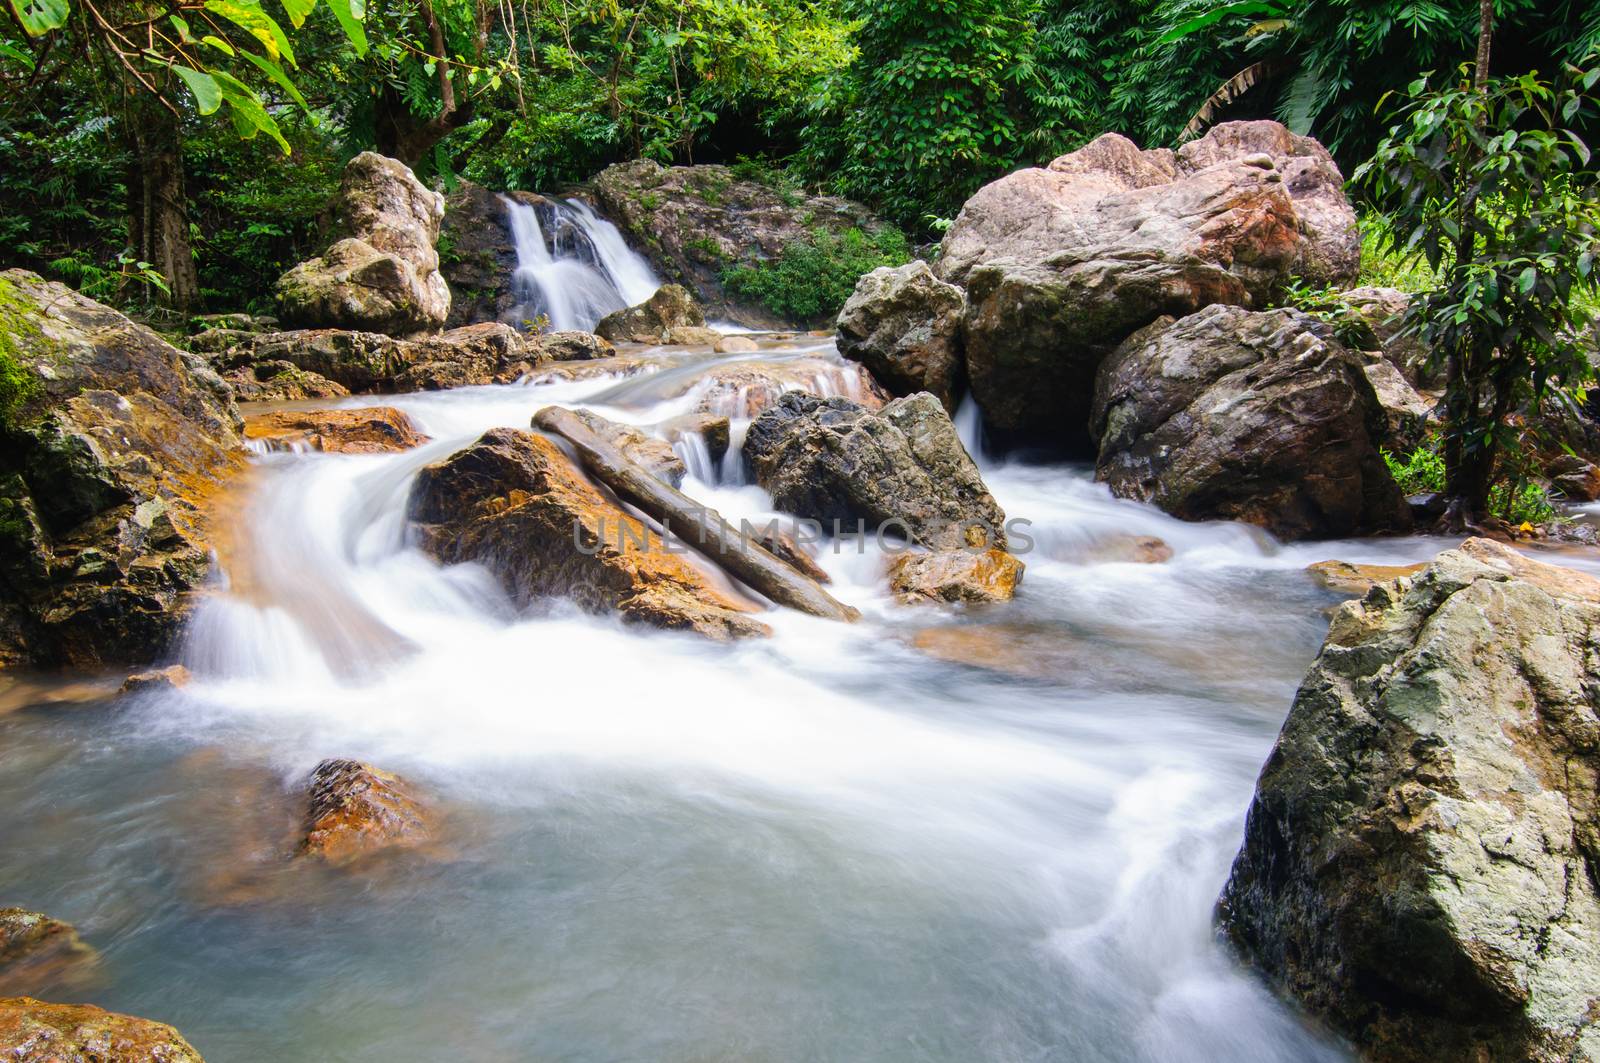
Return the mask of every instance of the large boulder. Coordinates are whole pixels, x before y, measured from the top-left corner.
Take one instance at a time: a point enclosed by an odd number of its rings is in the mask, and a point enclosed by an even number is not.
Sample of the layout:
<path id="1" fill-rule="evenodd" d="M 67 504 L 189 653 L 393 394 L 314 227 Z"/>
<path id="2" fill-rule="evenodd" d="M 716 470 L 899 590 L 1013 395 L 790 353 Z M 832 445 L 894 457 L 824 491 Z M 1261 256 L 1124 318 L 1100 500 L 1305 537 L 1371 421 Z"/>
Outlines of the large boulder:
<path id="1" fill-rule="evenodd" d="M 351 409 L 326 409 L 303 411 L 278 411 L 255 414 L 246 419 L 243 435 L 260 449 L 271 452 L 302 452 L 309 451 L 370 454 L 397 452 L 413 448 L 429 440 L 404 412 L 392 407 L 368 407 Z"/>
<path id="2" fill-rule="evenodd" d="M 661 287 L 643 303 L 614 312 L 601 319 L 595 327 L 595 334 L 611 342 L 671 343 L 674 330 L 685 328 L 701 328 L 706 324 L 703 311 L 686 288 L 676 284 L 668 284 Z"/>
<path id="3" fill-rule="evenodd" d="M 1044 168 L 1021 170 L 986 186 L 969 200 L 944 238 L 938 269 L 942 278 L 967 288 L 966 347 L 970 384 L 990 429 L 1003 439 L 1048 443 L 1076 451 L 1089 448 L 1084 433 L 1097 365 L 1123 339 L 1162 315 L 1181 317 L 1213 303 L 1260 306 L 1285 279 L 1312 261 L 1344 261 L 1343 252 L 1319 242 L 1297 208 L 1292 179 L 1315 189 L 1315 214 L 1336 231 L 1327 179 L 1311 180 L 1298 160 L 1312 159 L 1317 175 L 1330 165 L 1306 143 L 1301 154 L 1278 157 L 1267 151 L 1243 151 L 1247 141 L 1225 124 L 1178 155 L 1166 150 L 1141 151 L 1127 138 L 1109 133 Z"/>
<path id="4" fill-rule="evenodd" d="M 227 385 L 196 355 L 179 350 L 114 310 L 25 270 L 0 272 L 0 511 L 0 663 L 90 666 L 148 663 L 166 653 L 207 577 L 209 502 L 243 463 L 238 414 Z"/>
<path id="5" fill-rule="evenodd" d="M 489 568 L 519 605 L 550 597 L 570 599 L 588 611 L 620 615 L 623 620 L 721 639 L 769 634 L 767 626 L 751 615 L 755 608 L 724 592 L 658 535 L 600 493 L 553 442 L 531 432 L 493 428 L 471 446 L 420 471 L 407 508 L 424 549 L 445 563 L 478 562 Z"/>
<path id="6" fill-rule="evenodd" d="M 779 257 L 787 245 L 809 241 L 816 229 L 839 235 L 854 229 L 875 234 L 888 226 L 860 204 L 830 196 L 812 196 L 737 177 L 727 166 L 713 165 L 664 167 L 652 161 L 643 159 L 612 165 L 593 181 L 596 203 L 666 279 L 687 286 L 717 319 L 731 320 L 755 328 L 786 326 L 767 309 L 732 298 L 724 289 L 723 276 L 731 270 Z"/>
<path id="7" fill-rule="evenodd" d="M 204 1063 L 199 1053 L 171 1026 L 150 1020 L 112 1013 L 91 1005 L 54 1004 L 26 997 L 0 998 L 0 1057 L 10 1063 Z"/>
<path id="8" fill-rule="evenodd" d="M 1384 414 L 1358 356 L 1342 347 L 1326 325 L 1292 309 L 1257 312 L 1216 304 L 1180 320 L 1163 318 L 1132 336 L 1100 367 L 1090 425 L 1099 442 L 1096 474 L 1117 496 L 1151 502 L 1187 520 L 1232 519 L 1259 525 L 1284 538 L 1327 538 L 1403 529 L 1409 522 L 1404 500 L 1378 450 L 1386 432 Z"/>
<path id="9" fill-rule="evenodd" d="M 953 412 L 962 381 L 962 321 L 966 299 L 961 289 L 938 279 L 926 263 L 920 260 L 898 267 L 880 267 L 861 277 L 837 319 L 837 346 L 843 356 L 863 364 L 890 393 L 902 396 L 926 390 L 937 398 Z"/>
<path id="10" fill-rule="evenodd" d="M 875 411 L 841 398 L 822 399 L 796 391 L 783 395 L 751 424 L 744 443 L 743 456 L 778 509 L 853 532 L 861 521 L 869 535 L 881 527 L 929 550 L 957 550 L 985 545 L 1005 548 L 1005 517 L 961 443 L 945 409 L 928 393 L 897 399 Z"/>
<path id="11" fill-rule="evenodd" d="M 404 163 L 365 151 L 350 161 L 331 209 L 336 240 L 323 255 L 297 265 L 278 280 L 276 293 L 282 318 L 290 327 L 351 329 L 397 335 L 436 330 L 446 324 L 450 309 L 450 290 L 440 271 L 436 247 L 445 210 L 443 197 L 424 186 Z"/>
<path id="12" fill-rule="evenodd" d="M 1272 983 L 1351 1039 L 1366 1060 L 1558 1061 L 1600 1058 L 1600 724 L 1594 691 L 1600 687 L 1594 632 L 1600 629 L 1600 582 L 1586 575 L 1528 560 L 1507 547 L 1475 538 L 1441 555 L 1420 575 L 1384 583 L 1336 610 L 1326 643 L 1304 681 L 1257 783 L 1241 848 L 1218 909 L 1221 922 L 1251 961 Z"/>

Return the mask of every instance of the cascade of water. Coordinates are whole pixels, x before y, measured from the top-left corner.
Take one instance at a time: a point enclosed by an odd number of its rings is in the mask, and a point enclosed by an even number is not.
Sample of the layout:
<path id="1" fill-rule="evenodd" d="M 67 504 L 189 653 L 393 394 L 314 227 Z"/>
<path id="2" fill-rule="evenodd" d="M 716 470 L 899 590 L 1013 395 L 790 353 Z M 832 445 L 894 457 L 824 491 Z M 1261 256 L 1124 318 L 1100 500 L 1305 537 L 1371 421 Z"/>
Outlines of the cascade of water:
<path id="1" fill-rule="evenodd" d="M 503 196 L 518 261 L 513 280 L 513 293 L 519 301 L 516 322 L 532 322 L 543 314 L 554 329 L 592 329 L 604 315 L 647 299 L 661 284 L 646 260 L 630 249 L 615 226 L 581 202 L 552 200 L 543 209 Z M 542 223 L 540 209 L 547 211 Z"/>
<path id="2" fill-rule="evenodd" d="M 990 467 L 991 463 L 983 445 L 983 432 L 982 413 L 970 391 L 964 396 L 959 404 L 953 420 L 958 437 L 976 465 L 982 468 Z"/>

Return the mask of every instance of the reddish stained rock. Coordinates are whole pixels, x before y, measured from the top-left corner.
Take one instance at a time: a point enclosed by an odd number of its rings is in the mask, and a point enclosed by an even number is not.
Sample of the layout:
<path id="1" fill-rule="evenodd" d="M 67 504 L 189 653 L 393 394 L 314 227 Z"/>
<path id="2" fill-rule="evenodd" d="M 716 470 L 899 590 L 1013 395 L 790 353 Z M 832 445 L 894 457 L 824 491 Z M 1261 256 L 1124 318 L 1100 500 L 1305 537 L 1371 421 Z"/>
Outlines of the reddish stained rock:
<path id="1" fill-rule="evenodd" d="M 29 992 L 44 984 L 82 973 L 97 963 L 98 953 L 83 942 L 72 925 L 40 913 L 14 907 L 0 910 L 0 992 Z"/>
<path id="2" fill-rule="evenodd" d="M 311 450 L 342 453 L 386 453 L 410 449 L 428 441 L 404 412 L 391 407 L 370 407 L 355 409 L 329 409 L 306 411 L 282 411 L 252 415 L 246 418 L 244 433 L 247 439 L 263 442 L 268 449 L 278 451 Z"/>
<path id="3" fill-rule="evenodd" d="M 1001 601 L 1011 599 L 1024 573 L 1024 563 L 1001 549 L 979 551 L 961 549 L 941 552 L 904 554 L 890 565 L 890 588 L 906 603 L 925 601 L 977 603 Z"/>
<path id="4" fill-rule="evenodd" d="M 307 833 L 299 848 L 299 855 L 316 858 L 338 867 L 383 850 L 415 848 L 432 840 L 425 807 L 411 794 L 409 785 L 400 777 L 351 759 L 328 759 L 319 764 L 311 773 Z"/>
<path id="5" fill-rule="evenodd" d="M 191 673 L 185 666 L 176 664 L 167 667 L 138 673 L 128 676 L 119 689 L 120 694 L 124 695 L 157 691 L 168 692 L 179 689 L 187 685 L 191 678 Z"/>

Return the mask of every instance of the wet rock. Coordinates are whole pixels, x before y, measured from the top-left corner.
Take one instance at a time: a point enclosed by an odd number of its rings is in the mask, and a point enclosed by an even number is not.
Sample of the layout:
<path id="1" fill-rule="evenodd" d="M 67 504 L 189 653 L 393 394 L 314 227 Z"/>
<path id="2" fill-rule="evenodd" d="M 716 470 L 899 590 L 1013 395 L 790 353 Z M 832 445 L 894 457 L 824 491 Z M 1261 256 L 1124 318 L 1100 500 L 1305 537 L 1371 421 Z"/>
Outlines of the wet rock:
<path id="1" fill-rule="evenodd" d="M 1357 356 L 1343 348 L 1324 325 L 1294 310 L 1255 312 L 1219 304 L 1177 321 L 1163 319 L 1134 335 L 1106 360 L 1097 379 L 1091 427 L 1100 440 L 1096 474 L 1120 497 L 1149 501 L 1185 520 L 1230 519 L 1258 525 L 1284 538 L 1337 537 L 1408 528 L 1409 512 L 1377 448 L 1385 430 L 1382 410 Z"/>
<path id="2" fill-rule="evenodd" d="M 895 400 L 876 412 L 843 399 L 825 399 L 794 392 L 783 396 L 749 426 L 743 456 L 780 510 L 851 530 L 863 521 L 868 534 L 880 527 L 929 549 L 946 550 L 985 543 L 1003 548 L 1005 518 L 959 440 L 944 408 L 927 392 Z"/>
<path id="3" fill-rule="evenodd" d="M 505 320 L 515 309 L 517 301 L 512 291 L 512 278 L 518 263 L 505 205 L 500 194 L 458 177 L 455 190 L 445 195 L 445 210 L 440 231 L 440 270 L 452 295 L 446 327 L 453 328 L 478 322 Z M 513 198 L 532 204 L 543 198 L 530 193 L 508 193 Z"/>
<path id="4" fill-rule="evenodd" d="M 333 329 L 314 329 L 256 335 L 219 356 L 218 362 L 232 373 L 245 368 L 259 376 L 261 366 L 287 364 L 300 372 L 334 381 L 349 392 L 408 392 L 487 384 L 522 375 L 543 359 L 540 348 L 510 326 L 490 321 L 412 340 L 404 340 L 376 333 Z"/>
<path id="5" fill-rule="evenodd" d="M 721 334 L 715 329 L 702 326 L 678 326 L 668 330 L 664 340 L 669 345 L 694 346 L 709 346 L 714 348 L 721 338 Z"/>
<path id="6" fill-rule="evenodd" d="M 962 373 L 962 320 L 966 303 L 961 289 L 938 279 L 924 262 L 919 260 L 897 268 L 881 267 L 863 276 L 838 316 L 838 349 L 843 356 L 863 364 L 891 394 L 903 396 L 927 390 L 949 410 L 954 411 Z"/>
<path id="7" fill-rule="evenodd" d="M 0 1055 L 10 1063 L 204 1063 L 200 1055 L 174 1028 L 158 1022 L 109 1012 L 95 1006 L 46 1003 L 29 997 L 0 998 Z"/>
<path id="8" fill-rule="evenodd" d="M 1248 138 L 1235 137 L 1228 125 L 1218 127 L 1179 156 L 1165 150 L 1141 151 L 1125 138 L 1110 133 L 1043 169 L 1021 170 L 986 186 L 968 201 L 944 239 L 938 267 L 941 278 L 966 288 L 965 344 L 969 382 L 990 430 L 1002 437 L 1082 449 L 1097 366 L 1127 336 L 1164 315 L 1182 317 L 1211 304 L 1260 305 L 1281 282 L 1312 259 L 1338 257 L 1331 247 L 1321 252 L 1298 210 L 1287 174 L 1268 152 L 1233 153 Z M 1325 177 L 1325 153 L 1308 141 L 1299 156 Z M 1312 181 L 1323 207 L 1327 185 Z M 1292 175 L 1307 177 L 1297 161 Z"/>
<path id="9" fill-rule="evenodd" d="M 163 668 L 141 672 L 128 676 L 119 688 L 119 694 L 124 695 L 173 692 L 187 686 L 192 677 L 189 669 L 179 663 Z"/>
<path id="10" fill-rule="evenodd" d="M 406 165 L 372 152 L 362 152 L 347 165 L 340 190 L 331 206 L 337 239 L 323 255 L 297 265 L 277 281 L 276 293 L 283 320 L 292 327 L 352 329 L 399 336 L 438 329 L 446 323 L 450 308 L 450 291 L 440 271 L 436 246 L 444 213 L 444 198 L 420 183 Z"/>
<path id="11" fill-rule="evenodd" d="M 1077 557 L 1080 562 L 1093 564 L 1114 563 L 1160 564 L 1171 560 L 1174 555 L 1173 548 L 1159 537 L 1127 534 L 1102 537 L 1087 545 Z"/>
<path id="12" fill-rule="evenodd" d="M 530 432 L 494 428 L 465 450 L 421 470 L 407 507 L 425 550 L 444 563 L 479 561 L 495 575 L 517 603 L 525 605 L 542 598 L 568 598 L 590 612 L 618 614 L 624 621 L 693 632 L 715 639 L 769 634 L 771 630 L 749 613 L 755 608 L 716 588 L 708 578 L 656 534 L 601 494 L 551 441 Z"/>
<path id="13" fill-rule="evenodd" d="M 1546 465 L 1546 475 L 1550 477 L 1551 485 L 1566 498 L 1575 501 L 1590 502 L 1600 499 L 1600 467 L 1575 454 L 1561 454 Z"/>
<path id="14" fill-rule="evenodd" d="M 713 346 L 716 353 L 752 353 L 759 350 L 759 344 L 753 339 L 747 336 L 739 335 L 726 335 L 720 337 Z"/>
<path id="15" fill-rule="evenodd" d="M 387 453 L 410 449 L 429 441 L 403 411 L 390 407 L 369 407 L 354 409 L 330 409 L 256 414 L 246 418 L 245 436 L 273 451 L 319 451 L 339 453 Z"/>
<path id="16" fill-rule="evenodd" d="M 1252 962 L 1273 984 L 1351 1039 L 1364 1058 L 1381 1061 L 1582 1059 L 1594 1056 L 1600 1032 L 1600 822 L 1593 633 L 1600 624 L 1600 581 L 1578 572 L 1534 562 L 1499 544 L 1472 538 L 1413 577 L 1378 585 L 1362 599 L 1341 604 L 1257 783 L 1242 845 L 1218 911 L 1223 924 Z"/>
<path id="17" fill-rule="evenodd" d="M 653 436 L 634 426 L 611 421 L 586 409 L 579 408 L 569 411 L 585 426 L 618 449 L 624 457 L 641 467 L 657 478 L 676 487 L 680 486 L 687 472 L 685 464 L 666 440 Z"/>
<path id="18" fill-rule="evenodd" d="M 958 549 L 927 553 L 909 553 L 901 555 L 890 564 L 889 587 L 903 602 L 912 603 L 921 601 L 977 603 L 1010 600 L 1023 576 L 1024 564 L 1001 549 L 977 550 Z"/>
<path id="19" fill-rule="evenodd" d="M 1397 453 L 1409 453 L 1423 441 L 1435 405 L 1419 395 L 1395 366 L 1385 359 L 1364 362 L 1363 371 L 1371 385 L 1384 419 L 1383 446 Z"/>
<path id="20" fill-rule="evenodd" d="M 108 307 L 23 270 L 0 272 L 0 350 L 18 367 L 21 382 L 8 408 L 0 409 L 0 661 L 40 666 L 142 664 L 163 656 L 195 601 L 209 569 L 208 502 L 244 464 L 238 416 L 228 385 L 197 356 L 177 349 Z"/>
<path id="21" fill-rule="evenodd" d="M 286 361 L 265 361 L 236 367 L 222 374 L 240 402 L 281 402 L 343 397 L 351 394 L 347 388 L 316 373 L 303 370 Z"/>
<path id="22" fill-rule="evenodd" d="M 668 343 L 671 330 L 684 327 L 702 328 L 706 322 L 703 312 L 687 289 L 677 283 L 661 286 L 646 302 L 606 315 L 595 327 L 595 334 L 613 342 Z"/>
<path id="23" fill-rule="evenodd" d="M 1398 566 L 1353 563 L 1337 560 L 1329 560 L 1310 565 L 1306 570 L 1319 585 L 1331 590 L 1358 596 L 1364 595 L 1375 585 L 1388 582 L 1401 577 L 1414 575 L 1426 567 L 1426 563 Z"/>
<path id="24" fill-rule="evenodd" d="M 98 952 L 83 942 L 71 924 L 18 907 L 0 909 L 0 992 L 27 992 L 46 984 L 83 976 L 98 963 Z"/>
<path id="25" fill-rule="evenodd" d="M 880 409 L 888 399 L 887 395 L 861 366 L 818 357 L 802 357 L 768 361 L 736 361 L 711 367 L 701 378 L 705 382 L 698 405 L 699 412 L 742 419 L 756 417 L 785 394 L 802 393 L 822 397 L 837 396 L 870 409 Z"/>
<path id="26" fill-rule="evenodd" d="M 196 315 L 189 319 L 189 330 L 196 335 L 215 330 L 224 330 L 251 333 L 277 331 L 279 327 L 279 319 L 270 315 L 256 315 L 240 312 L 220 313 Z"/>
<path id="27" fill-rule="evenodd" d="M 703 413 L 696 413 L 679 416 L 661 424 L 660 429 L 667 438 L 675 442 L 686 435 L 699 436 L 704 442 L 712 464 L 719 464 L 729 450 L 731 426 L 729 417 Z"/>
<path id="28" fill-rule="evenodd" d="M 530 337 L 529 343 L 536 346 L 543 359 L 558 361 L 579 361 L 613 357 L 617 351 L 610 341 L 592 333 L 574 330 L 561 330 Z"/>
<path id="29" fill-rule="evenodd" d="M 409 785 L 400 777 L 360 762 L 347 759 L 327 759 L 316 766 L 308 782 L 309 801 L 305 836 L 298 849 L 299 856 L 313 858 L 338 867 L 379 852 L 414 848 L 432 841 L 426 807 L 414 796 Z"/>
<path id="30" fill-rule="evenodd" d="M 663 277 L 688 287 L 718 320 L 729 320 L 752 328 L 783 327 L 787 324 L 762 307 L 751 305 L 730 296 L 723 287 L 723 276 L 731 270 L 779 257 L 787 245 L 810 240 L 814 229 L 840 235 L 853 228 L 875 234 L 887 226 L 859 204 L 829 196 L 809 196 L 738 178 L 726 166 L 712 165 L 662 167 L 651 160 L 635 160 L 610 166 L 593 181 L 596 199 L 603 212 L 646 254 Z"/>

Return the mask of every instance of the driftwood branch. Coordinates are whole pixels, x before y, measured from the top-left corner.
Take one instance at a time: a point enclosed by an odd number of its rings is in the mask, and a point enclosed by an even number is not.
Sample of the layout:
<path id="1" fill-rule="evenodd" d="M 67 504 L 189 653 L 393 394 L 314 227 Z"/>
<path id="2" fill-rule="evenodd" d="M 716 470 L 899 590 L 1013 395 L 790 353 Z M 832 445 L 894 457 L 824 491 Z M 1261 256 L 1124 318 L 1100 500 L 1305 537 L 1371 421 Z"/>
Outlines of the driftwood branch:
<path id="1" fill-rule="evenodd" d="M 833 598 L 821 586 L 760 546 L 716 512 L 686 496 L 630 460 L 570 412 L 558 407 L 545 407 L 534 416 L 532 425 L 568 441 L 577 451 L 584 467 L 595 477 L 737 579 L 774 602 L 821 618 L 849 621 L 858 618 L 857 611 Z"/>

